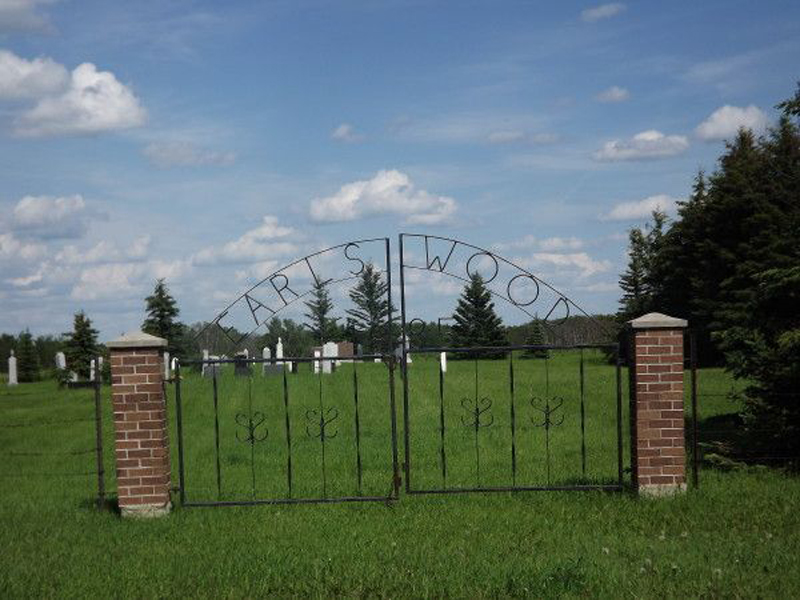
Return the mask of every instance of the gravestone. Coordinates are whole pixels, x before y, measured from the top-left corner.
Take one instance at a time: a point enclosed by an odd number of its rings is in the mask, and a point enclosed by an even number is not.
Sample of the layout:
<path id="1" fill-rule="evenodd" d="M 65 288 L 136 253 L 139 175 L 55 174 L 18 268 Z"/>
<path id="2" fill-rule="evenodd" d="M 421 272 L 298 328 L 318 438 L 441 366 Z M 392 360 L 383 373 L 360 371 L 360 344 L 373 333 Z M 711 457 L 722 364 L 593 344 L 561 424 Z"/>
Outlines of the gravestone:
<path id="1" fill-rule="evenodd" d="M 166 381 L 170 380 L 170 356 L 168 352 L 164 351 L 163 356 L 163 377 Z"/>
<path id="2" fill-rule="evenodd" d="M 321 364 L 320 366 L 321 361 L 319 360 L 315 360 L 313 361 L 314 369 L 314 374 L 318 374 L 320 372 Z M 321 352 L 318 350 L 314 350 L 314 355 L 315 359 L 317 359 L 321 356 Z"/>
<path id="3" fill-rule="evenodd" d="M 245 359 L 249 359 L 249 349 L 245 348 L 242 352 L 241 350 L 241 354 L 243 354 Z"/>
<path id="4" fill-rule="evenodd" d="M 55 357 L 56 368 L 62 370 L 66 370 L 66 360 L 64 352 L 58 351 Z"/>
<path id="5" fill-rule="evenodd" d="M 363 347 L 361 343 L 360 342 L 357 346 L 357 356 L 361 357 L 362 355 L 363 357 Z"/>
<path id="6" fill-rule="evenodd" d="M 447 371 L 447 356 L 445 352 L 441 352 L 440 355 L 440 366 L 441 372 L 446 373 Z"/>
<path id="7" fill-rule="evenodd" d="M 89 381 L 95 381 L 96 373 L 96 363 L 95 359 L 90 360 Z"/>
<path id="8" fill-rule="evenodd" d="M 281 337 L 279 337 L 276 346 L 275 358 L 277 359 L 275 365 L 281 365 L 283 364 L 281 360 L 284 356 L 284 352 L 283 343 Z"/>
<path id="9" fill-rule="evenodd" d="M 234 372 L 235 376 L 247 377 L 252 374 L 251 366 L 247 361 L 247 357 L 245 353 L 241 352 L 234 355 Z"/>
<path id="10" fill-rule="evenodd" d="M 204 364 L 203 369 L 203 377 L 209 378 L 218 375 L 220 366 L 219 363 L 213 361 L 217 361 L 221 358 L 216 355 L 209 356 L 207 349 L 204 352 L 204 360 L 212 361 L 208 364 Z"/>
<path id="11" fill-rule="evenodd" d="M 174 356 L 171 360 L 170 367 L 172 372 L 174 372 L 176 370 L 177 364 L 177 358 L 175 357 Z"/>
<path id="12" fill-rule="evenodd" d="M 269 362 L 264 362 L 262 365 L 262 376 L 269 376 L 281 374 L 283 369 L 282 365 L 275 363 Z M 262 351 L 262 358 L 268 361 L 272 358 L 270 349 L 268 347 L 264 347 Z"/>
<path id="13" fill-rule="evenodd" d="M 9 373 L 8 382 L 8 386 L 14 386 L 18 385 L 17 370 L 17 359 L 14 354 L 13 350 L 10 351 L 10 356 L 8 360 L 8 375 Z"/>
<path id="14" fill-rule="evenodd" d="M 411 364 L 413 362 L 411 354 L 409 350 L 410 350 L 410 343 L 408 337 L 405 337 L 405 341 L 406 359 L 407 364 Z"/>
<path id="15" fill-rule="evenodd" d="M 322 353 L 323 357 L 334 357 L 338 355 L 338 345 L 333 342 L 328 342 L 323 345 L 323 349 Z M 324 374 L 329 374 L 332 372 L 335 365 L 335 361 L 331 360 L 324 360 L 322 366 Z"/>
<path id="16" fill-rule="evenodd" d="M 103 362 L 104 360 L 102 356 L 98 356 L 97 359 L 97 365 L 98 377 L 101 381 L 103 377 Z"/>
<path id="17" fill-rule="evenodd" d="M 74 383 L 78 381 L 78 375 L 76 372 L 72 371 L 70 373 L 70 381 Z"/>
<path id="18" fill-rule="evenodd" d="M 201 376 L 205 378 L 207 371 L 209 365 L 205 362 L 209 360 L 209 352 L 206 348 L 203 351 L 203 361 L 204 361 L 201 367 Z"/>

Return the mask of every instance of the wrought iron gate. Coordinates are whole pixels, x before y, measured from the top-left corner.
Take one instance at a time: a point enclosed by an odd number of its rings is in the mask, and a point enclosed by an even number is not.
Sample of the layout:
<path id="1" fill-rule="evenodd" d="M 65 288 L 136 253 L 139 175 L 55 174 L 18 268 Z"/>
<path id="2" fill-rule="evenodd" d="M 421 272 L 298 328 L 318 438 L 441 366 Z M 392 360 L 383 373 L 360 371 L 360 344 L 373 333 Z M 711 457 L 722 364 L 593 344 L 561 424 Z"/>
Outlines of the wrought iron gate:
<path id="1" fill-rule="evenodd" d="M 537 490 L 621 489 L 623 482 L 622 389 L 618 346 L 559 339 L 559 325 L 575 313 L 592 319 L 569 298 L 519 266 L 490 251 L 454 239 L 418 234 L 399 234 L 400 322 L 398 329 L 391 310 L 386 323 L 386 347 L 370 354 L 258 358 L 211 357 L 177 364 L 175 386 L 180 497 L 184 506 L 397 500 L 401 486 L 395 394 L 395 369 L 402 375 L 405 492 L 415 494 Z M 408 319 L 407 273 L 410 269 L 467 283 L 474 272 L 482 272 L 492 294 L 547 328 L 548 340 L 545 344 L 483 347 L 424 346 L 418 342 L 421 318 Z M 204 330 L 232 347 L 241 345 L 279 311 L 311 293 L 300 288 L 304 279 L 312 288 L 357 279 L 376 255 L 381 258 L 388 308 L 392 305 L 392 261 L 388 237 L 352 241 L 306 256 L 264 278 L 229 305 Z M 344 272 L 334 273 L 329 257 L 342 258 Z M 243 319 L 249 332 L 238 336 L 234 314 Z M 181 377 L 181 370 L 199 375 L 203 376 Z M 616 357 L 616 364 L 608 364 L 608 354 Z M 546 317 L 538 319 L 539 305 Z"/>

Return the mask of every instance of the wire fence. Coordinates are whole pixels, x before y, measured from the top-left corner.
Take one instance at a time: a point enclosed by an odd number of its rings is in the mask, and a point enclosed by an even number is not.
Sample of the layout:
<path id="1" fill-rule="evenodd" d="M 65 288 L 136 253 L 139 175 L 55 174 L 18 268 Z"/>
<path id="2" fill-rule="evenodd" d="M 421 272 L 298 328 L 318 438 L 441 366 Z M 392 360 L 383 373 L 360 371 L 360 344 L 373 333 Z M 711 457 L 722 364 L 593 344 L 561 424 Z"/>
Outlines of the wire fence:
<path id="1" fill-rule="evenodd" d="M 90 477 L 96 481 L 96 501 L 99 508 L 106 505 L 106 489 L 104 459 L 102 396 L 102 382 L 98 375 L 95 380 L 83 383 L 79 387 L 91 389 L 93 394 L 93 416 L 71 416 L 59 419 L 53 418 L 52 414 L 39 418 L 33 418 L 31 414 L 37 412 L 36 408 L 20 407 L 5 407 L 0 418 L 0 480 L 7 480 L 11 486 L 16 481 L 36 481 L 44 478 L 69 481 L 74 478 Z M 84 426 L 93 439 L 93 443 L 83 444 L 76 448 L 71 446 L 75 441 L 74 433 Z M 23 418 L 15 417 L 20 411 L 24 414 Z M 77 464 L 69 458 L 78 458 Z M 86 460 L 93 455 L 94 461 Z M 26 465 L 22 468 L 20 460 Z"/>

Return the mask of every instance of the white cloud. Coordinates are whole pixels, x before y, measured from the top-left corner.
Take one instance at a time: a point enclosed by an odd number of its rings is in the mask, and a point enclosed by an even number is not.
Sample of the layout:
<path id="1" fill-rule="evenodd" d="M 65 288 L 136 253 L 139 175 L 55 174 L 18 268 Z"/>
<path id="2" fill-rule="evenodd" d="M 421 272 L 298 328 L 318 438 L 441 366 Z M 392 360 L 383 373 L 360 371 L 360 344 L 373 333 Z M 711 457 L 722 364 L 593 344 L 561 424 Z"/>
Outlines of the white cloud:
<path id="1" fill-rule="evenodd" d="M 649 218 L 652 213 L 657 210 L 662 212 L 673 213 L 679 199 L 663 194 L 658 195 L 650 196 L 639 201 L 625 202 L 617 204 L 606 214 L 601 216 L 601 220 L 611 221 L 634 220 Z"/>
<path id="2" fill-rule="evenodd" d="M 601 102 L 612 103 L 622 102 L 629 99 L 630 95 L 629 91 L 625 88 L 617 86 L 612 86 L 596 95 L 596 99 Z"/>
<path id="3" fill-rule="evenodd" d="M 534 249 L 544 251 L 554 251 L 577 250 L 583 247 L 583 242 L 577 238 L 573 237 L 566 238 L 558 237 L 552 237 L 541 240 L 532 235 L 527 235 L 520 239 L 505 243 L 494 244 L 494 248 L 500 251 L 509 250 L 513 250 Z"/>
<path id="4" fill-rule="evenodd" d="M 594 22 L 617 15 L 625 10 L 625 3 L 609 3 L 588 9 L 583 10 L 581 13 L 581 19 L 585 22 Z"/>
<path id="5" fill-rule="evenodd" d="M 695 132 L 698 137 L 705 141 L 714 141 L 734 138 L 740 128 L 749 129 L 756 133 L 764 131 L 768 124 L 768 118 L 766 114 L 753 104 L 744 108 L 726 105 L 716 110 L 696 128 Z"/>
<path id="6" fill-rule="evenodd" d="M 12 224 L 15 231 L 23 232 L 28 236 L 51 239 L 80 237 L 85 234 L 91 216 L 88 211 L 84 199 L 79 195 L 57 197 L 49 196 L 26 196 L 21 199 L 14 208 L 12 214 Z"/>
<path id="7" fill-rule="evenodd" d="M 35 106 L 22 114 L 16 124 L 16 133 L 25 137 L 90 134 L 104 131 L 124 129 L 140 126 L 145 122 L 146 112 L 130 89 L 116 79 L 113 73 L 106 71 L 97 71 L 95 64 L 83 63 L 72 71 L 68 87 L 62 93 L 41 98 Z"/>
<path id="8" fill-rule="evenodd" d="M 449 143 L 453 144 L 472 143 L 505 143 L 534 138 L 525 132 L 539 130 L 550 125 L 544 116 L 524 113 L 497 113 L 476 111 L 449 113 L 427 118 L 403 118 L 396 121 L 391 128 L 394 134 L 404 141 L 428 143 Z"/>
<path id="9" fill-rule="evenodd" d="M 53 4 L 55 0 L 0 0 L 0 32 L 23 31 L 47 31 L 50 27 L 50 23 L 47 16 L 38 11 L 39 6 Z"/>
<path id="10" fill-rule="evenodd" d="M 578 277 L 585 278 L 610 270 L 613 265 L 607 260 L 598 260 L 594 259 L 584 252 L 570 253 L 539 252 L 534 254 L 529 258 L 518 259 L 520 264 L 532 269 L 543 268 L 557 268 L 560 274 L 567 272 L 575 272 Z"/>
<path id="11" fill-rule="evenodd" d="M 677 135 L 666 135 L 656 130 L 648 130 L 637 134 L 628 140 L 616 139 L 605 143 L 601 149 L 594 153 L 594 159 L 600 161 L 620 161 L 654 159 L 673 156 L 684 152 L 689 146 L 688 140 L 685 136 Z"/>
<path id="12" fill-rule="evenodd" d="M 0 50 L 0 98 L 12 99 L 25 98 L 39 98 L 47 94 L 59 92 L 65 88 L 69 80 L 69 75 L 65 67 L 49 58 L 36 58 L 30 61 L 20 57 L 6 50 Z M 0 0 L 1 7 L 4 0 Z"/>
<path id="13" fill-rule="evenodd" d="M 151 239 L 149 234 L 135 239 L 127 249 L 123 251 L 113 242 L 106 240 L 101 240 L 87 250 L 82 250 L 74 245 L 64 246 L 55 256 L 56 263 L 71 265 L 122 262 L 127 262 L 139 260 L 146 258 L 149 251 L 149 246 Z"/>
<path id="14" fill-rule="evenodd" d="M 363 141 L 364 136 L 356 132 L 353 126 L 348 123 L 342 123 L 332 131 L 331 138 L 335 140 L 349 143 L 353 143 Z"/>
<path id="15" fill-rule="evenodd" d="M 193 264 L 204 265 L 210 265 L 224 263 L 243 263 L 258 262 L 293 253 L 297 250 L 297 246 L 292 243 L 280 240 L 294 233 L 293 228 L 280 225 L 276 216 L 267 215 L 260 226 L 247 232 L 237 239 L 217 247 L 209 247 L 195 254 L 192 260 Z"/>
<path id="16" fill-rule="evenodd" d="M 133 259 L 144 258 L 148 254 L 151 241 L 151 235 L 144 235 L 136 238 L 127 251 L 128 257 Z"/>
<path id="17" fill-rule="evenodd" d="M 313 220 L 321 222 L 335 222 L 350 221 L 371 216 L 386 214 L 400 215 L 405 217 L 404 222 L 411 224 L 435 224 L 444 222 L 451 218 L 457 207 L 455 200 L 449 197 L 433 195 L 424 190 L 417 189 L 407 174 L 394 170 L 381 170 L 371 179 L 357 181 L 343 185 L 335 195 L 323 198 L 314 199 L 310 206 L 310 215 Z"/>
<path id="18" fill-rule="evenodd" d="M 160 168 L 164 168 L 188 166 L 226 166 L 232 164 L 236 159 L 235 153 L 215 151 L 205 149 L 191 142 L 174 141 L 172 142 L 155 142 L 148 145 L 142 151 L 145 157 L 149 159 L 151 163 Z"/>
<path id="19" fill-rule="evenodd" d="M 0 236 L 0 260 L 21 260 L 25 261 L 34 260 L 45 255 L 47 250 L 43 244 L 23 241 L 16 238 L 13 233 L 2 233 Z"/>
<path id="20" fill-rule="evenodd" d="M 83 269 L 77 277 L 77 281 L 72 288 L 70 295 L 73 300 L 118 299 L 145 292 L 156 279 L 163 278 L 173 281 L 179 278 L 187 272 L 190 267 L 186 262 L 180 260 L 172 261 L 165 261 L 156 260 L 144 263 L 115 263 L 92 266 Z"/>

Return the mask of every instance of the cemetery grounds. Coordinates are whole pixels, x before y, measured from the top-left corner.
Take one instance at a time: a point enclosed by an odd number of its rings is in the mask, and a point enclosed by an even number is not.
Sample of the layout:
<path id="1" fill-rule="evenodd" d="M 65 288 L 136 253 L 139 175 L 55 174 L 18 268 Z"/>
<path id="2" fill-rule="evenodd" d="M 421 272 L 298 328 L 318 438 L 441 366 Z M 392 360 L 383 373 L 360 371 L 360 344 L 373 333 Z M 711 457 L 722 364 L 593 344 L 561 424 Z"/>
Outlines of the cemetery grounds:
<path id="1" fill-rule="evenodd" d="M 800 481 L 778 470 L 754 467 L 730 471 L 701 468 L 699 488 L 672 499 L 642 500 L 626 492 L 585 491 L 402 495 L 397 502 L 182 508 L 177 500 L 169 518 L 147 521 L 121 520 L 113 509 L 96 509 L 95 439 L 93 390 L 59 388 L 51 381 L 0 388 L 0 596 L 5 597 L 216 597 L 289 596 L 442 597 L 583 596 L 620 597 L 732 596 L 797 597 L 800 587 Z M 218 488 L 210 381 L 191 368 L 183 371 L 182 400 L 188 500 L 279 498 L 287 496 L 285 417 L 281 376 L 236 378 L 230 365 L 218 377 L 221 484 Z M 521 483 L 547 481 L 545 436 L 527 392 L 544 383 L 565 400 L 562 424 L 549 430 L 552 482 L 612 482 L 616 475 L 616 408 L 614 371 L 598 352 L 587 354 L 586 476 L 581 467 L 581 438 L 574 398 L 577 352 L 560 352 L 548 361 L 519 359 L 517 477 Z M 417 356 L 409 369 L 414 487 L 468 487 L 477 484 L 475 434 L 458 401 L 470 395 L 476 380 L 472 361 L 449 361 L 446 378 L 447 470 L 445 481 L 441 472 L 438 358 Z M 391 456 L 386 368 L 383 364 L 358 364 L 363 494 L 387 495 L 391 485 Z M 323 377 L 325 409 L 338 408 L 326 447 L 326 495 L 351 494 L 359 486 L 354 451 L 353 364 Z M 293 496 L 321 495 L 320 442 L 305 426 L 306 411 L 319 407 L 319 381 L 306 366 L 286 380 L 291 390 Z M 479 432 L 480 484 L 487 487 L 509 480 L 509 458 L 504 361 L 480 361 L 480 395 L 493 398 L 494 423 Z M 726 395 L 734 384 L 722 370 L 705 369 L 699 375 L 699 422 L 739 410 Z M 108 386 L 102 387 L 106 485 L 114 496 L 113 429 Z M 174 384 L 168 385 L 174 487 L 178 482 Z M 257 443 L 249 444 L 236 416 L 264 415 Z M 403 461 L 402 379 L 396 378 L 398 442 Z M 627 467 L 627 378 L 623 372 L 624 463 Z"/>

